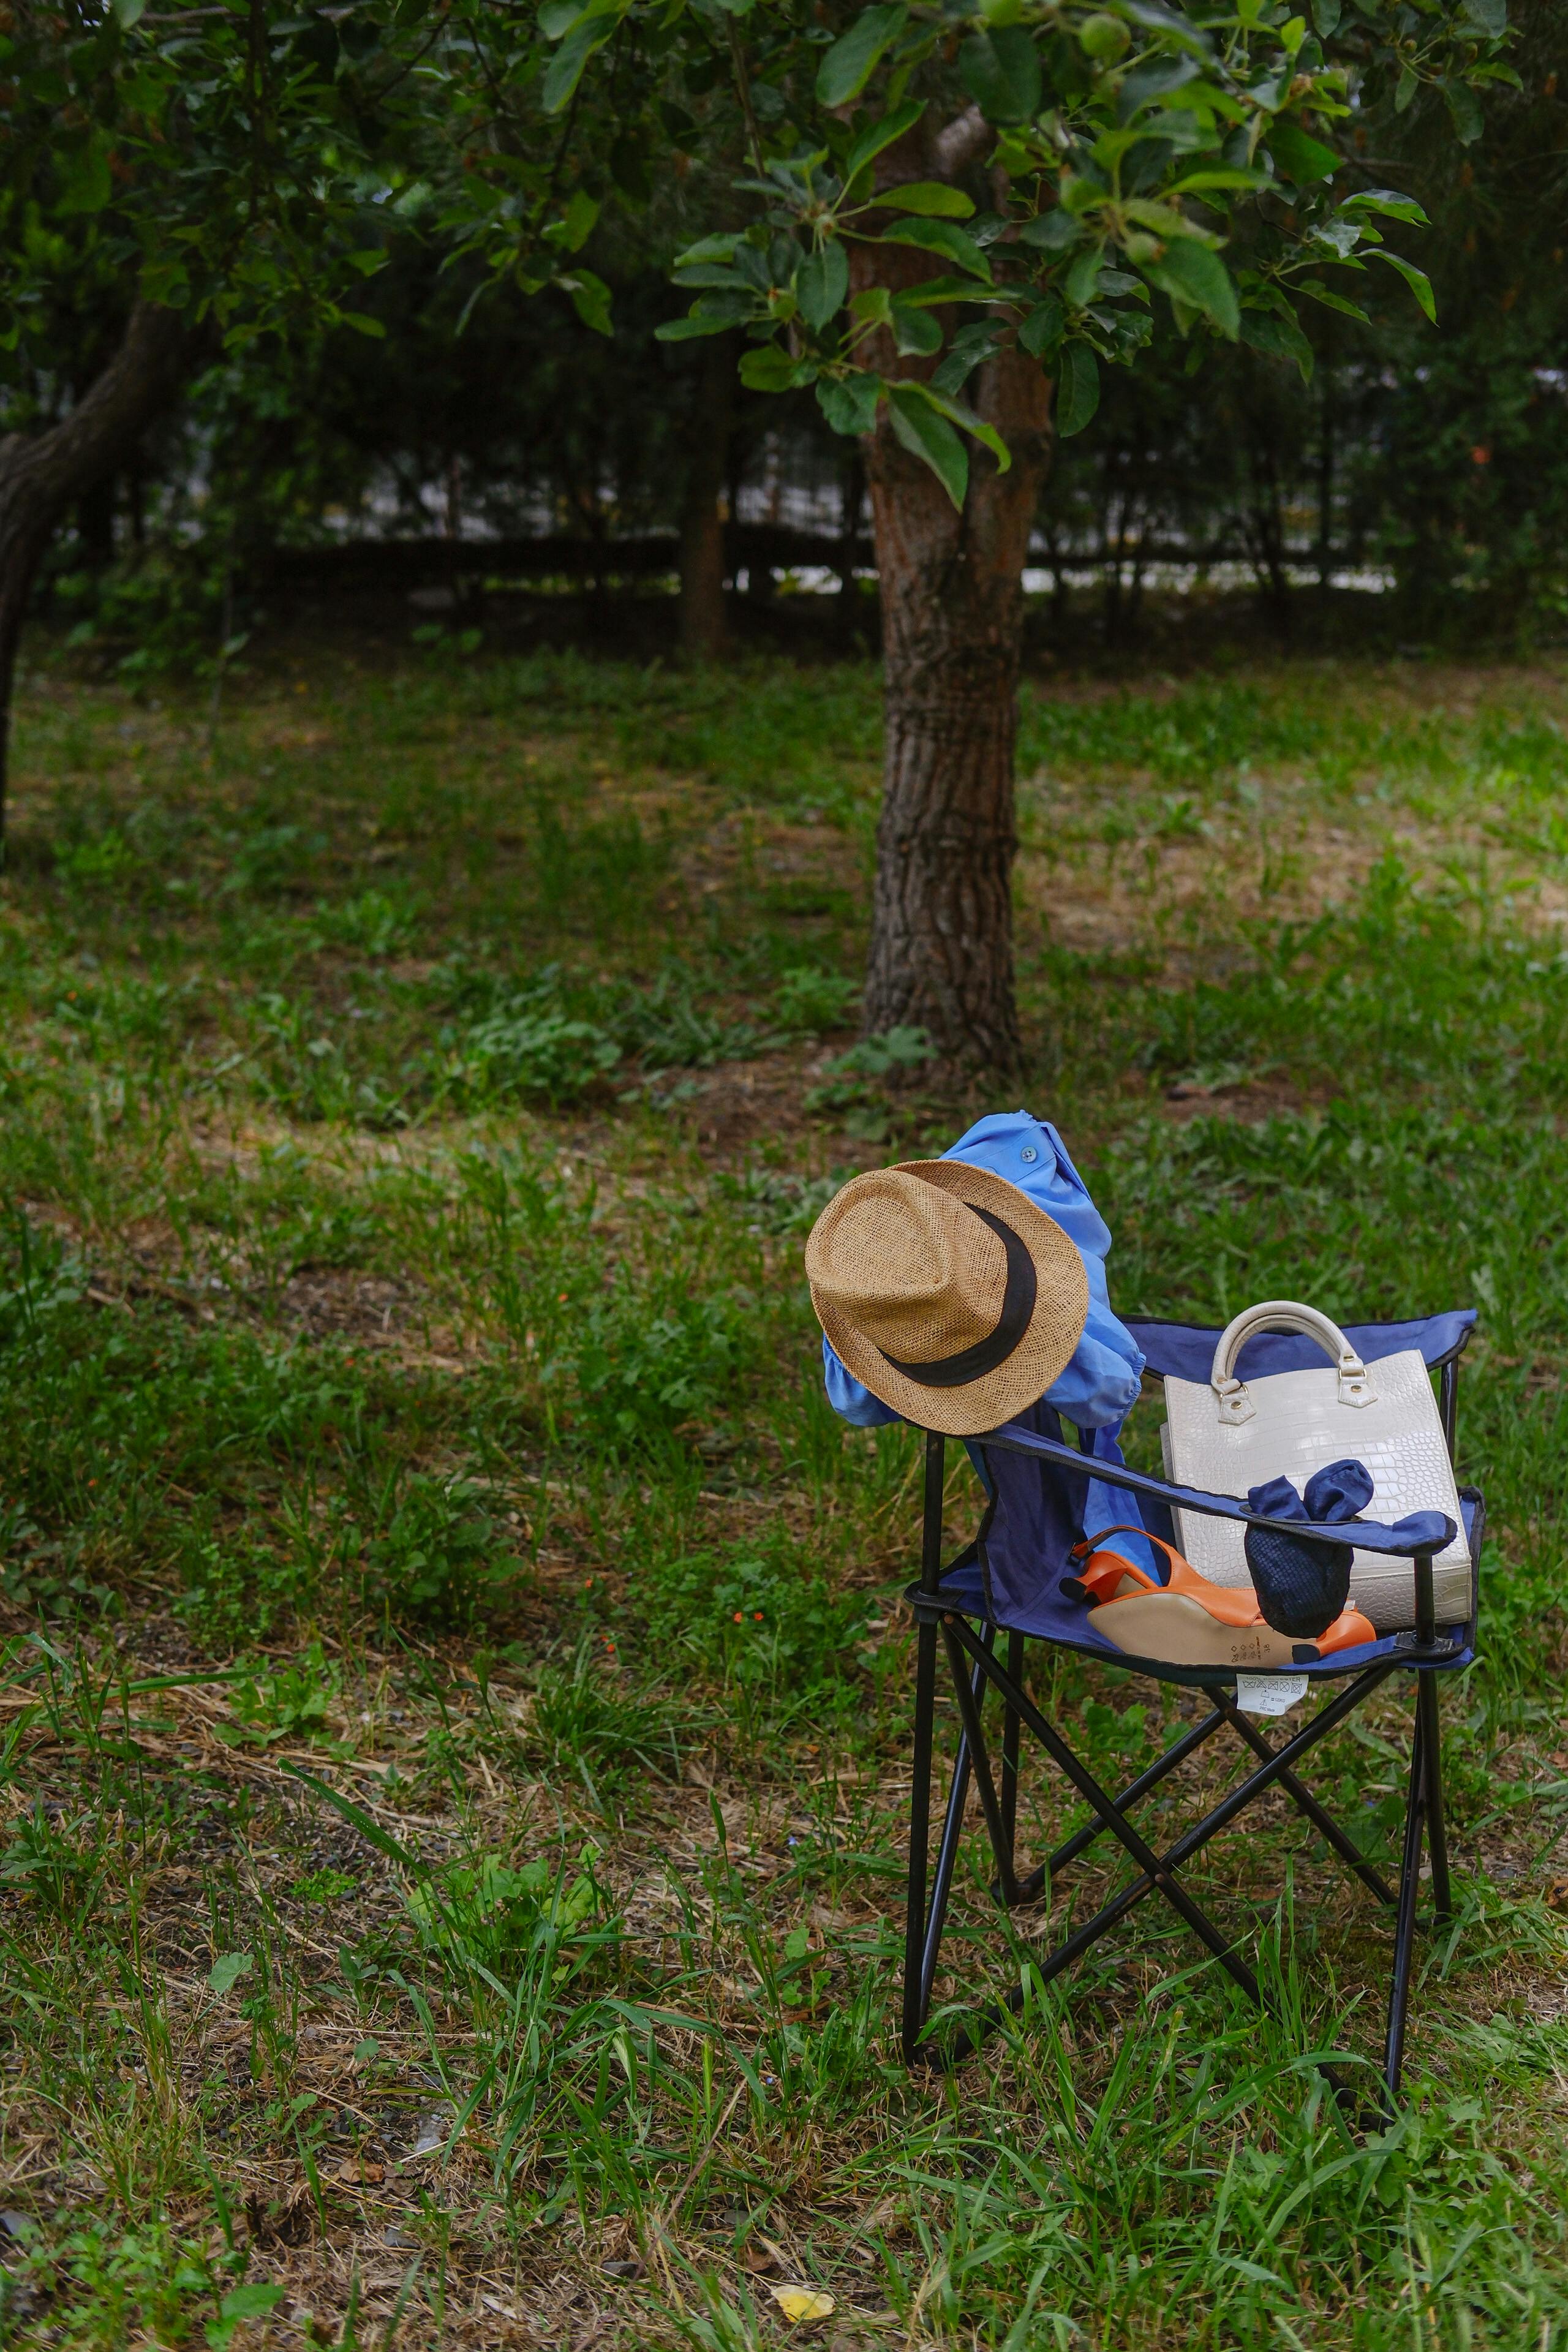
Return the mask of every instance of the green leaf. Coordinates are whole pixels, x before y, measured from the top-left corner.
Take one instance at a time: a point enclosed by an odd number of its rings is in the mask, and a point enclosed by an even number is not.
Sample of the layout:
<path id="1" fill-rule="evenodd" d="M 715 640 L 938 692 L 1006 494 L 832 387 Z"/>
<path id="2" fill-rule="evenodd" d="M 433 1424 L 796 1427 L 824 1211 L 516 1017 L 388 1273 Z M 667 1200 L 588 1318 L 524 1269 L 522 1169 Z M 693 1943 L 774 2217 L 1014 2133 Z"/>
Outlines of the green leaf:
<path id="1" fill-rule="evenodd" d="M 1293 317 L 1260 309 L 1244 309 L 1240 315 L 1240 341 L 1267 356 L 1297 364 L 1304 383 L 1311 381 L 1315 358 L 1310 341 Z"/>
<path id="2" fill-rule="evenodd" d="M 1279 120 L 1269 128 L 1266 143 L 1282 173 L 1298 186 L 1306 186 L 1331 176 L 1339 168 L 1342 159 L 1334 151 L 1308 134 L 1297 122 Z"/>
<path id="3" fill-rule="evenodd" d="M 1342 12 L 1342 0 L 1312 0 L 1312 16 L 1315 27 L 1321 38 L 1328 40 L 1338 28 Z"/>
<path id="4" fill-rule="evenodd" d="M 909 13 L 905 5 L 874 5 L 864 10 L 852 26 L 825 52 L 817 74 L 816 95 L 821 105 L 831 108 L 846 105 L 860 94 L 882 56 L 903 28 Z"/>
<path id="5" fill-rule="evenodd" d="M 745 352 L 741 361 L 739 371 L 741 380 L 748 388 L 767 393 L 775 393 L 791 388 L 805 380 L 800 363 L 794 360 L 787 351 L 775 344 L 765 344 Z"/>
<path id="6" fill-rule="evenodd" d="M 279 2284 L 261 2282 L 252 2282 L 235 2288 L 223 2296 L 220 2305 L 220 2316 L 226 2321 L 245 2320 L 264 2315 L 273 2310 L 285 2298 L 286 2289 Z"/>
<path id="7" fill-rule="evenodd" d="M 341 323 L 371 339 L 384 340 L 388 331 L 384 322 L 368 314 L 344 310 L 338 313 Z"/>
<path id="8" fill-rule="evenodd" d="M 579 188 L 574 194 L 563 217 L 545 231 L 545 235 L 563 250 L 574 253 L 580 250 L 596 223 L 601 207 L 596 200 Z"/>
<path id="9" fill-rule="evenodd" d="M 941 256 L 985 283 L 991 282 L 991 268 L 983 249 L 956 224 L 940 220 L 927 221 L 916 219 L 886 231 L 877 242 L 910 246 Z"/>
<path id="10" fill-rule="evenodd" d="M 139 21 L 144 10 L 146 0 L 113 0 L 113 16 L 122 30 L 129 30 Z"/>
<path id="11" fill-rule="evenodd" d="M 376 1822 L 364 1809 L 303 1768 L 286 1763 L 283 1768 L 321 1797 L 359 1832 L 373 1846 L 416 1874 L 424 1874 L 425 1866 Z"/>
<path id="12" fill-rule="evenodd" d="M 1061 282 L 1061 290 L 1064 300 L 1071 307 L 1081 308 L 1092 300 L 1100 271 L 1103 248 L 1097 245 L 1079 254 L 1072 262 Z"/>
<path id="13" fill-rule="evenodd" d="M 668 343 L 686 341 L 729 331 L 738 322 L 731 317 L 717 317 L 694 311 L 684 318 L 663 322 L 655 329 L 655 339 Z"/>
<path id="14" fill-rule="evenodd" d="M 952 425 L 914 384 L 900 383 L 889 385 L 889 414 L 893 428 L 900 443 L 936 474 L 956 509 L 962 511 L 968 483 L 969 463 L 966 449 Z"/>
<path id="15" fill-rule="evenodd" d="M 1199 235 L 1194 226 L 1177 207 L 1137 198 L 1127 198 L 1121 207 L 1127 216 L 1163 240 Z"/>
<path id="16" fill-rule="evenodd" d="M 104 209 L 112 195 L 112 181 L 106 152 L 95 144 L 67 151 L 60 160 L 62 190 L 54 210 L 62 215 L 92 215 Z"/>
<path id="17" fill-rule="evenodd" d="M 227 1994 L 241 1977 L 249 1971 L 254 1964 L 252 1955 L 247 1952 L 224 1954 L 214 1964 L 208 1974 L 207 1981 L 212 1990 L 220 1996 Z"/>
<path id="18" fill-rule="evenodd" d="M 1256 189 L 1271 185 L 1269 175 L 1259 170 L 1238 167 L 1200 171 L 1188 174 L 1166 189 L 1164 193 L 1168 197 L 1211 189 Z"/>
<path id="19" fill-rule="evenodd" d="M 1212 44 L 1208 37 L 1175 9 L 1161 5 L 1161 0 L 1121 0 L 1120 14 L 1158 34 L 1193 56 L 1205 59 L 1212 55 Z"/>
<path id="20" fill-rule="evenodd" d="M 954 336 L 951 347 L 927 382 L 930 391 L 947 395 L 959 395 L 970 374 L 997 350 L 996 323 L 987 320 L 965 326 Z"/>
<path id="21" fill-rule="evenodd" d="M 849 185 L 878 155 L 913 128 L 924 111 L 926 100 L 906 102 L 860 133 L 844 162 L 843 173 L 846 186 Z"/>
<path id="22" fill-rule="evenodd" d="M 1099 368 L 1095 354 L 1086 344 L 1073 342 L 1063 350 L 1058 365 L 1056 401 L 1056 429 L 1058 439 L 1072 437 L 1088 425 L 1098 409 L 1100 395 Z"/>
<path id="23" fill-rule="evenodd" d="M 1019 327 L 1017 338 L 1020 347 L 1035 356 L 1039 356 L 1059 341 L 1065 327 L 1065 313 L 1062 303 L 1055 295 L 1047 295 L 1030 313 Z"/>
<path id="24" fill-rule="evenodd" d="M 1402 64 L 1396 83 L 1393 106 L 1396 115 L 1405 111 L 1413 100 L 1418 87 L 1418 77 L 1407 62 Z"/>
<path id="25" fill-rule="evenodd" d="M 1192 238 L 1172 238 L 1160 259 L 1139 265 L 1149 282 L 1173 299 L 1207 316 L 1223 334 L 1235 341 L 1238 331 L 1239 308 L 1234 284 L 1220 257 L 1210 247 Z"/>
<path id="26" fill-rule="evenodd" d="M 866 372 L 858 372 L 840 380 L 820 379 L 816 386 L 817 402 L 828 424 L 835 432 L 850 437 L 864 435 L 874 428 L 882 386 L 879 377 Z"/>
<path id="27" fill-rule="evenodd" d="M 616 27 L 616 19 L 592 16 L 577 25 L 562 42 L 552 59 L 542 82 L 542 101 L 547 115 L 563 111 L 573 97 L 590 58 L 608 41 Z"/>
<path id="28" fill-rule="evenodd" d="M 1473 90 L 1462 82 L 1449 81 L 1443 84 L 1443 93 L 1460 144 L 1472 144 L 1480 138 L 1484 126 L 1481 107 Z"/>
<path id="29" fill-rule="evenodd" d="M 942 328 L 925 309 L 897 302 L 892 305 L 892 324 L 896 348 L 901 355 L 931 355 L 941 350 L 943 339 Z"/>
<path id="30" fill-rule="evenodd" d="M 842 241 L 833 237 L 805 257 L 797 273 L 795 284 L 800 309 L 809 326 L 817 331 L 824 329 L 842 306 L 848 291 L 848 261 Z"/>
<path id="31" fill-rule="evenodd" d="M 969 405 L 954 394 L 939 389 L 933 383 L 910 384 L 907 389 L 921 395 L 942 415 L 980 441 L 995 457 L 999 473 L 1011 469 L 1011 454 L 999 432 L 977 415 Z"/>
<path id="32" fill-rule="evenodd" d="M 900 304 L 928 307 L 955 303 L 990 304 L 998 307 L 1014 307 L 1018 299 L 1018 290 L 1011 285 L 984 287 L 972 280 L 948 276 L 942 276 L 904 289 L 899 297 Z"/>
<path id="33" fill-rule="evenodd" d="M 1019 242 L 1046 252 L 1062 252 L 1079 243 L 1088 232 L 1077 217 L 1059 206 L 1024 224 L 1019 232 Z"/>
<path id="34" fill-rule="evenodd" d="M 959 71 L 964 86 L 989 122 L 1010 123 L 1031 121 L 1038 110 L 1042 100 L 1041 61 L 1029 28 L 1020 26 L 994 26 L 971 37 L 959 49 Z"/>
<path id="35" fill-rule="evenodd" d="M 1464 15 L 1489 37 L 1495 39 L 1502 37 L 1507 33 L 1509 22 L 1507 0 L 1464 0 Z"/>
<path id="36" fill-rule="evenodd" d="M 1300 281 L 1295 290 L 1310 298 L 1323 306 L 1366 324 L 1371 323 L 1366 311 L 1352 301 L 1330 289 L 1321 280 L 1306 279 Z"/>
<path id="37" fill-rule="evenodd" d="M 579 319 L 593 331 L 608 337 L 614 332 L 611 311 L 612 297 L 610 288 L 593 272 L 579 268 L 559 281 L 570 299 Z"/>
<path id="38" fill-rule="evenodd" d="M 1399 192 L 1380 189 L 1355 193 L 1339 206 L 1340 215 L 1351 215 L 1363 210 L 1424 226 L 1430 226 L 1428 218 L 1418 200 Z"/>
<path id="39" fill-rule="evenodd" d="M 542 0 L 538 17 L 540 30 L 552 41 L 559 40 L 585 13 L 585 0 Z"/>
<path id="40" fill-rule="evenodd" d="M 877 203 L 889 208 L 912 215 L 965 219 L 973 215 L 975 208 L 971 199 L 957 188 L 939 182 L 912 182 L 879 193 Z"/>
<path id="41" fill-rule="evenodd" d="M 706 236 L 685 249 L 676 257 L 672 268 L 677 270 L 706 263 L 731 259 L 741 238 L 737 232 L 722 232 Z"/>
<path id="42" fill-rule="evenodd" d="M 1426 274 L 1400 256 L 1382 247 L 1372 257 L 1395 270 L 1408 284 L 1421 310 L 1429 320 L 1436 324 L 1436 307 L 1433 289 Z"/>

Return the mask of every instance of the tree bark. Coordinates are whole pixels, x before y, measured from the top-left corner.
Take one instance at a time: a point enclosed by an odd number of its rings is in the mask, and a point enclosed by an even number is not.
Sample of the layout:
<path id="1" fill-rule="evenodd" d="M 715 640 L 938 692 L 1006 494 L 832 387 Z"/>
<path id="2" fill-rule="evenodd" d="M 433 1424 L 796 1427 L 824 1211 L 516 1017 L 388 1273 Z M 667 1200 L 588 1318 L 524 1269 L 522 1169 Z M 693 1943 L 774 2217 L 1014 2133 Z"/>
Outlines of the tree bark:
<path id="1" fill-rule="evenodd" d="M 896 439 L 885 408 L 867 451 L 881 606 L 885 666 L 885 760 L 864 1023 L 868 1034 L 902 1024 L 924 1027 L 943 1061 L 1003 1072 L 1019 1063 L 1012 945 L 1011 871 L 1015 852 L 1014 765 L 1025 560 L 1050 451 L 1050 384 L 1037 359 L 1005 349 L 969 379 L 964 397 L 1003 436 L 1014 460 L 1005 474 L 973 442 L 964 509 L 958 513 L 936 477 Z M 927 375 L 932 362 L 899 361 L 885 348 L 875 362 L 885 374 Z M 910 282 L 935 273 L 911 254 Z M 876 253 L 885 280 L 890 248 Z"/>
<path id="2" fill-rule="evenodd" d="M 724 655 L 728 632 L 724 587 L 725 554 L 721 498 L 727 482 L 729 448 L 733 416 L 737 359 L 736 338 L 725 333 L 703 341 L 692 413 L 690 455 L 681 520 L 680 554 L 679 639 L 681 654 L 689 660 L 714 660 Z"/>
<path id="3" fill-rule="evenodd" d="M 78 499 L 76 506 L 76 531 L 84 562 L 92 570 L 104 570 L 113 563 L 115 550 L 114 533 L 117 477 L 110 471 Z"/>
<path id="4" fill-rule="evenodd" d="M 119 348 L 79 402 L 58 424 L 35 436 L 11 435 L 0 440 L 0 843 L 4 838 L 11 698 L 16 651 L 34 579 L 55 528 L 69 508 L 125 461 L 140 436 L 176 392 L 192 350 L 191 337 L 178 312 L 140 299 L 133 309 Z"/>

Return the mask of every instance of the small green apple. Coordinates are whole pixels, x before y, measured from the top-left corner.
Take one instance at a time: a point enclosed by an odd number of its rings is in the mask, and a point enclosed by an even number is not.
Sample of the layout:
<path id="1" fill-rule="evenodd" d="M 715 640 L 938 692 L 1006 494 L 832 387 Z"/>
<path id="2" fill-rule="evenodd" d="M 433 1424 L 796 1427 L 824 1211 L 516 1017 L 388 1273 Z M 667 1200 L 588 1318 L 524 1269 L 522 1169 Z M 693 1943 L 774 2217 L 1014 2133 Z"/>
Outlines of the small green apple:
<path id="1" fill-rule="evenodd" d="M 1099 63 L 1111 63 L 1122 57 L 1130 47 L 1131 36 L 1128 27 L 1121 18 L 1107 12 L 1096 12 L 1086 18 L 1079 28 L 1079 42 L 1086 53 Z"/>

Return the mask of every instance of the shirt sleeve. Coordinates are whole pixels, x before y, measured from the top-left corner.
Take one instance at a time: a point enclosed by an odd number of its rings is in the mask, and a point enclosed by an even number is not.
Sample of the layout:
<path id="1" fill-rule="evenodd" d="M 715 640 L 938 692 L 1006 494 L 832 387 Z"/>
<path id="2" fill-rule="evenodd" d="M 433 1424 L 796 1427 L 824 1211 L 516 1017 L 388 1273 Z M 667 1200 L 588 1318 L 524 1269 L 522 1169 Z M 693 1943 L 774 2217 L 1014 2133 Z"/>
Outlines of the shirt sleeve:
<path id="1" fill-rule="evenodd" d="M 868 1428 L 889 1424 L 902 1417 L 878 1398 L 847 1370 L 824 1335 L 822 1345 L 825 1386 L 829 1402 L 837 1412 L 852 1426 Z"/>
<path id="2" fill-rule="evenodd" d="M 1068 1366 L 1046 1391 L 1044 1399 L 1079 1428 L 1095 1429 L 1121 1423 L 1139 1396 L 1143 1359 L 1113 1312 L 1091 1303 L 1085 1328 Z"/>

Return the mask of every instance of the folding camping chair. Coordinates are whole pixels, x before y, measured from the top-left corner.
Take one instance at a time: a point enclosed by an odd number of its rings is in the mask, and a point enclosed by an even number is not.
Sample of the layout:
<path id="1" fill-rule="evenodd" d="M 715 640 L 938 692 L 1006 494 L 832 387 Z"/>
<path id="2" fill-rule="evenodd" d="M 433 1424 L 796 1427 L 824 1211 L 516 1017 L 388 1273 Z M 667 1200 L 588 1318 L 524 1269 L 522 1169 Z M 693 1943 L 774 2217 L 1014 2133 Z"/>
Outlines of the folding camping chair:
<path id="1" fill-rule="evenodd" d="M 1091 1433 L 1067 1444 L 1056 1412 L 1044 1405 L 968 1444 L 990 1498 L 977 1538 L 945 1569 L 942 1566 L 944 1437 L 926 1433 L 921 1576 L 908 1594 L 919 1628 L 902 2042 L 907 2063 L 954 2066 L 1025 1997 L 1016 1987 L 963 2028 L 927 2037 L 932 1994 L 972 1777 L 997 1867 L 992 1893 L 1009 1909 L 1037 1903 L 1107 1831 L 1129 1855 L 1136 1873 L 1096 1914 L 1034 1965 L 1042 1982 L 1061 1973 L 1153 1891 L 1162 1895 L 1255 2004 L 1266 2005 L 1260 1984 L 1227 1934 L 1194 1899 L 1178 1873 L 1266 1790 L 1280 1788 L 1345 1865 L 1396 1916 L 1384 2068 L 1389 2113 L 1399 2096 L 1424 1842 L 1429 1853 L 1436 1918 L 1447 1919 L 1452 1907 L 1441 1777 L 1436 1675 L 1459 1670 L 1473 1660 L 1484 1503 L 1476 1488 L 1458 1490 L 1471 1565 L 1469 1611 L 1463 1625 L 1435 1623 L 1432 1552 L 1415 1552 L 1389 1529 L 1356 1526 L 1356 1545 L 1413 1559 L 1415 1627 L 1292 1669 L 1314 1683 L 1344 1682 L 1279 1748 L 1237 1705 L 1233 1670 L 1134 1659 L 1093 1633 L 1093 1613 L 1060 1592 L 1072 1545 L 1081 1538 L 1089 1478 L 1140 1496 L 1148 1531 L 1173 1539 L 1170 1508 L 1260 1522 L 1241 1503 L 1125 1470 L 1093 1455 Z M 1155 1680 L 1205 1689 L 1211 1708 L 1117 1796 L 1110 1793 L 1028 1696 L 1023 1675 L 1027 1640 L 1092 1654 Z M 1302 1759 L 1394 1676 L 1415 1675 L 1410 1766 L 1398 1887 L 1395 1891 L 1297 1776 Z M 1254 1768 L 1213 1810 L 1158 1853 L 1133 1824 L 1130 1811 L 1198 1748 L 1224 1731 L 1239 1740 Z M 1021 1734 L 1026 1727 L 1090 1808 L 1093 1817 L 1024 1877 L 1015 1864 Z M 1456 1446 L 1458 1363 L 1476 1316 L 1463 1310 L 1413 1323 L 1349 1327 L 1351 1341 L 1366 1362 L 1414 1347 L 1440 1379 L 1439 1409 L 1451 1459 Z M 1150 1320 L 1128 1323 L 1153 1376 L 1206 1380 L 1218 1332 Z M 930 1797 L 939 1647 L 945 1650 L 962 1729 L 932 1874 L 930 1869 Z M 1314 1360 L 1312 1343 L 1295 1335 L 1261 1333 L 1247 1345 L 1248 1376 L 1298 1369 Z M 988 1689 L 1002 1701 L 1000 1773 L 994 1772 L 982 1716 Z M 1294 1520 L 1278 1523 L 1300 1538 L 1314 1531 Z M 1344 1542 L 1344 1528 L 1321 1529 L 1322 1538 Z"/>

